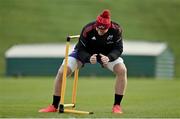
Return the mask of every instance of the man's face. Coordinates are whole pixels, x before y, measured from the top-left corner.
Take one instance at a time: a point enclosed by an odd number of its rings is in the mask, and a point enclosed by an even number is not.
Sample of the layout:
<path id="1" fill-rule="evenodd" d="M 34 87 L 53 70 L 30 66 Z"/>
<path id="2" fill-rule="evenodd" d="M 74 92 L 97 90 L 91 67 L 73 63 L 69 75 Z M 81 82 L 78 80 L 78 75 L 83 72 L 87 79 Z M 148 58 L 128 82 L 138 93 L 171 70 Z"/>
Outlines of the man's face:
<path id="1" fill-rule="evenodd" d="M 96 30 L 100 36 L 104 35 L 107 31 L 108 33 L 108 29 L 105 29 L 103 30 L 96 27 Z"/>

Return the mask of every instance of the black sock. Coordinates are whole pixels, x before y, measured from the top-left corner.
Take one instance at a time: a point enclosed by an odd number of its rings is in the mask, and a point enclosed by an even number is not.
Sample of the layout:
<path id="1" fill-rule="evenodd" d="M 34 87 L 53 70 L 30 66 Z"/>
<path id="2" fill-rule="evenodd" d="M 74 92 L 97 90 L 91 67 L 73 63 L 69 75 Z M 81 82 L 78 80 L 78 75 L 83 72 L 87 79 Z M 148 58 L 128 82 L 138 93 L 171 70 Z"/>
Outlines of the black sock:
<path id="1" fill-rule="evenodd" d="M 114 105 L 120 105 L 121 101 L 123 97 L 123 95 L 121 95 L 115 94 L 114 101 Z"/>
<path id="2" fill-rule="evenodd" d="M 60 101 L 60 96 L 57 96 L 53 95 L 53 101 L 52 106 L 53 104 L 56 109 L 57 109 Z"/>

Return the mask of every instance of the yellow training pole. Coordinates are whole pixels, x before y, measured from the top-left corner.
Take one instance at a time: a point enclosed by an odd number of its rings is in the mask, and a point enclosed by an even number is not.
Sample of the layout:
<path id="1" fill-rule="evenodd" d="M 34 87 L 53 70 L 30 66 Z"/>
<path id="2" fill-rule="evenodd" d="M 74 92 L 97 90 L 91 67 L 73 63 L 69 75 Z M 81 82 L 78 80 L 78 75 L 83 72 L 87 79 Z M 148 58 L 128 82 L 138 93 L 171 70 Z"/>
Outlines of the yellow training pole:
<path id="1" fill-rule="evenodd" d="M 93 112 L 84 111 L 74 110 L 68 109 L 64 109 L 65 114 L 66 113 L 70 113 L 81 114 L 93 114 Z"/>
<path id="2" fill-rule="evenodd" d="M 67 39 L 66 45 L 65 60 L 63 72 L 63 77 L 61 87 L 61 95 L 60 93 L 61 97 L 59 111 L 61 113 L 65 113 L 63 112 L 69 113 L 84 114 L 93 114 L 93 112 L 83 111 L 76 110 L 72 109 L 66 109 L 63 107 L 75 107 L 76 97 L 77 86 L 78 78 L 79 69 L 77 69 L 75 70 L 74 79 L 73 87 L 72 100 L 72 104 L 64 104 L 64 99 L 66 87 L 66 81 L 67 71 L 68 59 L 68 55 L 70 43 L 69 43 L 71 39 L 78 38 L 79 38 L 79 35 L 76 35 L 72 36 L 68 36 Z"/>
<path id="3" fill-rule="evenodd" d="M 81 36 L 79 35 L 73 35 L 71 36 L 67 36 L 71 39 L 78 38 Z"/>
<path id="4" fill-rule="evenodd" d="M 64 66 L 63 69 L 64 67 L 63 72 L 63 77 L 61 87 L 61 95 L 60 93 L 61 96 L 60 105 L 59 109 L 60 107 L 59 112 L 63 113 L 61 112 L 64 112 L 64 100 L 66 85 L 66 81 L 67 71 L 68 57 L 69 48 L 70 44 L 68 40 L 66 44 L 65 60 Z"/>
<path id="5" fill-rule="evenodd" d="M 76 94 L 77 90 L 78 78 L 79 69 L 76 69 L 74 73 L 74 81 L 73 85 L 72 98 L 72 104 L 75 104 L 76 102 Z M 74 107 L 75 107 L 75 106 L 74 105 Z"/>

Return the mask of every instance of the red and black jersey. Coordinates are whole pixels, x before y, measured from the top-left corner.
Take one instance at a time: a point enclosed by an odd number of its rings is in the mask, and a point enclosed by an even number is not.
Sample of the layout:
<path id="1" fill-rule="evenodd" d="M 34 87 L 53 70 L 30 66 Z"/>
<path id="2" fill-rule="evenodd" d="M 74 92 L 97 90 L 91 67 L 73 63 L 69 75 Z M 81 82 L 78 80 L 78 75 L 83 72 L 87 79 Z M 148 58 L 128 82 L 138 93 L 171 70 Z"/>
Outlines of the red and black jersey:
<path id="1" fill-rule="evenodd" d="M 75 48 L 76 51 L 77 49 L 77 55 L 80 60 L 84 62 L 89 62 L 91 55 L 96 54 L 100 54 L 100 53 L 107 56 L 111 60 L 109 61 L 113 61 L 115 60 L 119 57 L 120 57 L 123 51 L 122 33 L 122 29 L 121 28 L 117 23 L 113 22 L 111 22 L 111 26 L 108 30 L 108 32 L 101 36 L 100 36 L 96 30 L 96 23 L 95 21 L 88 24 L 83 28 L 78 42 Z"/>

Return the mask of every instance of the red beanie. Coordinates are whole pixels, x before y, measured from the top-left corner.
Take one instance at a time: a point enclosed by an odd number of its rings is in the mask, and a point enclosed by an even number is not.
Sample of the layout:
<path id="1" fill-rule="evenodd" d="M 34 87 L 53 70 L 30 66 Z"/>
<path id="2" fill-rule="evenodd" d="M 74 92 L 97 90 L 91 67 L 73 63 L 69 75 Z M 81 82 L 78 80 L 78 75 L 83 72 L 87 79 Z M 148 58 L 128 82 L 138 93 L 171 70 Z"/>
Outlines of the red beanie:
<path id="1" fill-rule="evenodd" d="M 105 10 L 101 13 L 103 14 L 99 14 L 101 15 L 97 16 L 96 23 L 96 27 L 100 29 L 104 29 L 102 30 L 107 29 L 111 26 L 111 25 L 110 11 L 109 10 Z"/>

